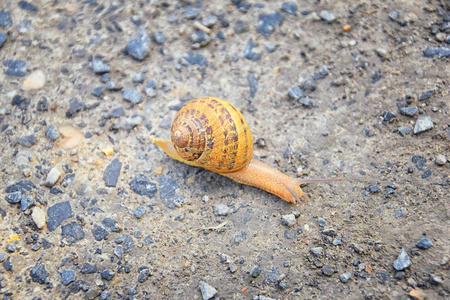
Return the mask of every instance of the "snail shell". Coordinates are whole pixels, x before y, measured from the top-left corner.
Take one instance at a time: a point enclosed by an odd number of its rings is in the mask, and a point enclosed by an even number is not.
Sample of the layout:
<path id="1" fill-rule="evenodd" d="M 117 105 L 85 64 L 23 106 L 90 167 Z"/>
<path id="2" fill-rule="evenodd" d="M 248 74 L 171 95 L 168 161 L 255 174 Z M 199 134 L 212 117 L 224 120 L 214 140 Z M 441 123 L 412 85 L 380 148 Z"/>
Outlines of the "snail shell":
<path id="1" fill-rule="evenodd" d="M 252 143 L 252 137 L 247 122 L 241 113 L 232 105 L 226 101 L 213 97 L 205 97 L 196 99 L 186 104 L 177 114 L 172 124 L 171 135 L 171 141 L 178 155 L 182 158 L 194 165 L 200 167 L 219 173 L 228 173 L 235 172 L 242 169 L 251 161 L 253 152 Z"/>

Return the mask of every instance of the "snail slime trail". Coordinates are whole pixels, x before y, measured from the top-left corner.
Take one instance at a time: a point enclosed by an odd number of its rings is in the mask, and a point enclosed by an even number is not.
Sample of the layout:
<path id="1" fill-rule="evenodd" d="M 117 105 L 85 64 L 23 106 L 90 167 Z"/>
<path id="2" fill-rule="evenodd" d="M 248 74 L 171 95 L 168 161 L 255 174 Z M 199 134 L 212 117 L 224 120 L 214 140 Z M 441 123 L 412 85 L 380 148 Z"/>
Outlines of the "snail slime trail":
<path id="1" fill-rule="evenodd" d="M 171 129 L 171 140 L 159 139 L 152 136 L 151 140 L 167 154 L 174 159 L 193 166 L 204 168 L 232 179 L 240 183 L 260 188 L 290 203 L 299 203 L 302 198 L 309 199 L 303 192 L 299 184 L 306 183 L 344 181 L 342 179 L 309 179 L 293 178 L 253 158 L 253 146 L 251 132 L 243 115 L 232 105 L 226 101 L 215 97 L 206 97 L 192 100 L 182 107 L 175 117 Z"/>

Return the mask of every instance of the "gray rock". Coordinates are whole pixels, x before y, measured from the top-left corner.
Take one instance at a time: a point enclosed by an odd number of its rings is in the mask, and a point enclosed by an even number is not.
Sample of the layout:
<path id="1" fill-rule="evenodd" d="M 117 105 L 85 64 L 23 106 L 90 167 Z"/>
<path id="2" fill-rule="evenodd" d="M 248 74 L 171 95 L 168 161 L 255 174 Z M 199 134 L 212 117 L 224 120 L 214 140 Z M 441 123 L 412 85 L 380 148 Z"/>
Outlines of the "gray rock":
<path id="1" fill-rule="evenodd" d="M 0 32 L 0 50 L 5 43 L 7 39 L 7 34 L 3 32 Z"/>
<path id="2" fill-rule="evenodd" d="M 261 57 L 261 53 L 253 51 L 256 45 L 254 44 L 252 39 L 250 38 L 244 51 L 244 58 L 255 61 L 260 59 Z"/>
<path id="3" fill-rule="evenodd" d="M 384 111 L 382 116 L 383 120 L 383 121 L 388 122 L 392 121 L 396 116 L 390 112 L 386 110 L 387 111 Z"/>
<path id="4" fill-rule="evenodd" d="M 92 61 L 92 66 L 94 73 L 98 74 L 102 74 L 110 72 L 111 68 L 105 63 L 103 62 L 101 58 L 94 58 Z"/>
<path id="5" fill-rule="evenodd" d="M 429 46 L 431 47 L 427 47 L 423 52 L 423 56 L 429 58 L 431 58 L 436 57 L 440 59 L 446 57 L 450 57 L 450 48 L 446 47 L 435 47 Z"/>
<path id="6" fill-rule="evenodd" d="M 126 88 L 122 89 L 122 96 L 124 100 L 132 103 L 133 104 L 137 104 L 142 102 L 142 98 L 140 93 L 133 89 L 129 88 Z"/>
<path id="7" fill-rule="evenodd" d="M 185 62 L 190 65 L 197 65 L 203 67 L 204 67 L 208 66 L 208 62 L 206 58 L 202 55 L 198 53 L 194 52 L 186 52 L 181 59 Z"/>
<path id="8" fill-rule="evenodd" d="M 170 209 L 174 209 L 180 206 L 187 201 L 186 197 L 180 193 L 178 183 L 170 176 L 160 176 L 158 182 L 159 180 L 160 197 L 163 203 Z"/>
<path id="9" fill-rule="evenodd" d="M 218 204 L 213 206 L 213 211 L 214 215 L 219 216 L 225 216 L 229 214 L 230 213 L 230 209 L 227 205 L 223 204 Z"/>
<path id="10" fill-rule="evenodd" d="M 264 43 L 267 52 L 269 53 L 273 53 L 278 47 L 278 44 L 277 43 L 269 42 L 265 42 L 265 45 Z"/>
<path id="11" fill-rule="evenodd" d="M 196 18 L 199 14 L 192 6 L 187 6 L 185 11 L 184 11 L 183 15 L 182 15 L 184 19 L 186 19 L 191 20 Z"/>
<path id="12" fill-rule="evenodd" d="M 145 74 L 141 72 L 141 73 L 136 74 L 132 77 L 132 81 L 135 83 L 143 83 L 145 80 Z"/>
<path id="13" fill-rule="evenodd" d="M 0 27 L 5 28 L 7 28 L 12 27 L 13 23 L 10 12 L 8 12 L 3 10 L 1 11 L 0 12 Z"/>
<path id="14" fill-rule="evenodd" d="M 247 22 L 243 20 L 238 20 L 234 25 L 234 31 L 236 34 L 240 34 L 249 31 L 250 28 L 248 22 Z"/>
<path id="15" fill-rule="evenodd" d="M 332 237 L 336 236 L 337 233 L 336 230 L 332 228 L 329 228 L 324 230 L 323 229 L 322 233 L 328 236 Z"/>
<path id="16" fill-rule="evenodd" d="M 8 243 L 6 247 L 6 250 L 10 253 L 12 253 L 16 251 L 16 250 L 15 246 L 11 243 Z"/>
<path id="17" fill-rule="evenodd" d="M 218 21 L 218 17 L 214 15 L 209 15 L 201 21 L 201 24 L 209 28 L 212 28 Z"/>
<path id="18" fill-rule="evenodd" d="M 393 21 L 397 21 L 399 17 L 399 12 L 397 11 L 392 11 L 388 13 L 389 18 Z"/>
<path id="19" fill-rule="evenodd" d="M 243 243 L 247 238 L 247 233 L 245 231 L 241 231 L 237 233 L 233 236 L 233 237 L 230 242 L 233 245 Z"/>
<path id="20" fill-rule="evenodd" d="M 283 275 L 284 276 L 279 268 L 273 267 L 270 272 L 268 272 L 264 280 L 263 281 L 264 284 L 277 284 L 283 279 Z"/>
<path id="21" fill-rule="evenodd" d="M 22 195 L 21 202 L 21 210 L 24 211 L 31 207 L 35 205 L 35 202 L 33 197 L 29 195 Z"/>
<path id="22" fill-rule="evenodd" d="M 235 273 L 238 269 L 238 268 L 234 262 L 230 262 L 229 265 L 229 267 L 228 267 L 231 273 Z"/>
<path id="23" fill-rule="evenodd" d="M 339 276 L 340 281 L 343 283 L 347 283 L 351 278 L 351 273 L 347 272 L 344 273 Z"/>
<path id="24" fill-rule="evenodd" d="M 5 200 L 11 204 L 16 204 L 20 202 L 22 198 L 23 195 L 21 191 L 18 191 L 8 194 L 5 196 Z"/>
<path id="25" fill-rule="evenodd" d="M 281 9 L 285 12 L 292 15 L 296 16 L 298 8 L 296 3 L 294 2 L 284 2 L 282 5 Z"/>
<path id="26" fill-rule="evenodd" d="M 420 249 L 425 250 L 433 246 L 433 244 L 431 240 L 429 238 L 425 237 L 426 238 L 422 238 L 418 243 L 417 241 L 416 246 Z"/>
<path id="27" fill-rule="evenodd" d="M 401 271 L 411 266 L 412 264 L 412 263 L 405 249 L 403 248 L 402 248 L 396 260 L 395 260 L 393 265 L 394 267 L 397 271 Z"/>
<path id="28" fill-rule="evenodd" d="M 399 110 L 402 115 L 411 116 L 411 117 L 415 115 L 418 111 L 418 107 L 416 106 L 412 107 L 403 107 L 399 108 Z"/>
<path id="29" fill-rule="evenodd" d="M 201 292 L 203 300 L 208 300 L 212 298 L 217 294 L 217 290 L 205 282 L 204 281 L 200 281 L 199 284 L 199 288 Z"/>
<path id="30" fill-rule="evenodd" d="M 110 232 L 106 226 L 104 224 L 100 223 L 95 223 L 93 227 L 92 232 L 93 235 L 95 240 L 98 241 L 106 240 L 109 236 Z"/>
<path id="31" fill-rule="evenodd" d="M 423 101 L 429 99 L 433 94 L 434 96 L 434 91 L 432 90 L 427 90 L 427 91 L 420 93 L 418 97 L 418 101 Z"/>
<path id="32" fill-rule="evenodd" d="M 203 47 L 209 44 L 210 40 L 211 40 L 208 34 L 205 32 L 201 30 L 198 30 L 191 34 L 190 39 L 193 44 L 194 47 Z"/>
<path id="33" fill-rule="evenodd" d="M 407 127 L 399 127 L 398 130 L 401 135 L 404 136 L 408 135 L 411 131 L 411 129 Z"/>
<path id="34" fill-rule="evenodd" d="M 341 237 L 338 237 L 334 238 L 334 239 L 332 243 L 334 246 L 337 246 L 342 244 L 342 240 Z"/>
<path id="35" fill-rule="evenodd" d="M 116 246 L 113 251 L 114 254 L 117 258 L 122 259 L 123 255 L 123 246 L 119 245 L 120 246 Z"/>
<path id="36" fill-rule="evenodd" d="M 103 179 L 107 187 L 116 187 L 118 179 L 120 175 L 122 164 L 118 158 L 117 158 L 113 160 L 112 160 L 110 164 L 106 167 L 104 172 L 103 175 Z"/>
<path id="37" fill-rule="evenodd" d="M 61 279 L 61 283 L 65 286 L 69 285 L 71 282 L 75 281 L 75 271 L 72 269 L 65 269 L 60 271 Z"/>
<path id="38" fill-rule="evenodd" d="M 440 166 L 441 166 L 445 165 L 447 161 L 447 157 L 445 155 L 441 154 L 440 154 L 435 157 L 435 163 Z"/>
<path id="39" fill-rule="evenodd" d="M 82 267 L 80 271 L 81 274 L 92 274 L 97 272 L 97 268 L 96 264 L 92 264 L 88 262 L 85 262 Z"/>
<path id="40" fill-rule="evenodd" d="M 66 117 L 70 118 L 79 112 L 83 110 L 87 109 L 87 105 L 83 102 L 78 99 L 76 97 L 69 100 L 69 108 L 66 112 Z"/>
<path id="41" fill-rule="evenodd" d="M 123 247 L 124 253 L 128 253 L 132 251 L 135 247 L 135 245 L 133 239 L 130 235 L 126 234 L 123 235 L 124 239 Z"/>
<path id="42" fill-rule="evenodd" d="M 317 247 L 310 249 L 310 252 L 316 257 L 321 257 L 323 253 L 323 248 L 321 247 Z"/>
<path id="43" fill-rule="evenodd" d="M 444 280 L 443 279 L 442 277 L 434 274 L 430 274 L 429 282 L 433 285 L 437 285 L 442 284 Z"/>
<path id="44" fill-rule="evenodd" d="M 100 272 L 102 280 L 103 279 L 109 281 L 115 276 L 115 272 L 109 269 L 105 269 Z"/>
<path id="45" fill-rule="evenodd" d="M 284 237 L 287 239 L 291 240 L 296 238 L 296 230 L 285 230 L 284 233 Z"/>
<path id="46" fill-rule="evenodd" d="M 331 266 L 331 265 L 328 264 L 323 267 L 322 268 L 322 273 L 327 276 L 332 276 L 334 272 L 334 270 Z"/>
<path id="47" fill-rule="evenodd" d="M 47 213 L 47 227 L 50 231 L 54 231 L 62 222 L 71 217 L 73 217 L 73 213 L 71 205 L 69 201 L 64 201 L 66 202 L 61 202 L 54 205 L 48 208 Z"/>
<path id="48" fill-rule="evenodd" d="M 418 118 L 415 124 L 413 132 L 416 134 L 429 130 L 433 128 L 433 123 L 430 116 L 422 116 Z"/>
<path id="49" fill-rule="evenodd" d="M 32 134 L 31 135 L 20 137 L 17 142 L 19 144 L 24 147 L 29 148 L 35 145 L 36 145 L 37 141 L 36 135 Z"/>
<path id="50" fill-rule="evenodd" d="M 100 97 L 99 98 L 103 95 L 104 89 L 104 87 L 102 86 L 97 86 L 99 87 L 95 87 L 91 92 L 92 95 L 96 97 Z"/>
<path id="51" fill-rule="evenodd" d="M 61 232 L 62 239 L 66 240 L 68 244 L 73 244 L 83 239 L 85 236 L 83 229 L 80 224 L 74 221 L 74 222 L 69 223 L 61 227 L 62 231 Z"/>
<path id="52" fill-rule="evenodd" d="M 165 38 L 165 37 L 164 33 L 160 32 L 156 33 L 155 33 L 153 37 L 156 43 L 161 45 L 164 44 Z"/>
<path id="53" fill-rule="evenodd" d="M 145 28 L 146 27 L 140 26 L 142 27 L 139 27 L 137 36 L 130 40 L 126 46 L 126 52 L 136 60 L 141 61 L 149 54 L 151 41 L 149 36 Z"/>
<path id="54" fill-rule="evenodd" d="M 133 216 L 138 219 L 142 218 L 143 216 L 146 212 L 146 208 L 144 206 L 141 206 L 137 207 L 133 213 Z"/>
<path id="55" fill-rule="evenodd" d="M 276 27 L 277 26 L 281 26 L 284 18 L 282 14 L 278 11 L 274 11 L 274 12 L 267 14 L 260 14 L 258 18 L 258 23 L 257 28 L 258 32 L 262 34 L 267 37 L 271 35 L 274 31 Z"/>
<path id="56" fill-rule="evenodd" d="M 293 86 L 289 88 L 288 93 L 288 97 L 293 100 L 297 100 L 305 96 L 303 92 L 299 86 Z"/>
<path id="57" fill-rule="evenodd" d="M 292 227 L 296 223 L 296 219 L 294 214 L 290 214 L 286 215 L 283 215 L 281 218 L 281 220 L 282 224 L 288 227 Z"/>
<path id="58" fill-rule="evenodd" d="M 144 91 L 147 96 L 153 98 L 157 96 L 157 90 L 153 88 L 145 88 L 145 90 Z"/>
<path id="59" fill-rule="evenodd" d="M 323 227 L 327 226 L 328 222 L 324 219 L 320 217 L 318 219 L 318 223 L 319 227 Z"/>
<path id="60" fill-rule="evenodd" d="M 28 66 L 26 62 L 22 60 L 18 60 L 8 59 L 3 61 L 3 65 L 7 68 L 4 71 L 5 74 L 9 76 L 21 77 L 25 77 L 28 69 Z"/>
<path id="61" fill-rule="evenodd" d="M 121 86 L 116 84 L 115 81 L 111 80 L 110 80 L 106 82 L 106 89 L 110 91 L 117 91 L 122 89 L 122 87 Z"/>
<path id="62" fill-rule="evenodd" d="M 5 192 L 5 193 L 9 193 L 20 192 L 23 194 L 27 191 L 31 191 L 36 187 L 32 181 L 28 180 L 20 180 L 22 181 L 17 181 L 10 185 L 6 187 Z"/>
<path id="63" fill-rule="evenodd" d="M 49 275 L 50 274 L 46 271 L 45 266 L 43 263 L 38 263 L 31 269 L 30 274 L 32 281 L 42 284 L 48 283 L 47 282 L 47 278 Z"/>
<path id="64" fill-rule="evenodd" d="M 53 167 L 49 172 L 45 180 L 44 185 L 48 187 L 53 187 L 61 176 L 61 173 L 57 167 Z"/>
<path id="65" fill-rule="evenodd" d="M 60 133 L 55 126 L 51 125 L 49 126 L 48 126 L 45 132 L 45 136 L 51 141 L 55 141 L 60 135 Z"/>
<path id="66" fill-rule="evenodd" d="M 335 17 L 330 11 L 326 10 L 322 10 L 319 15 L 321 19 L 328 23 L 332 23 L 336 18 Z"/>
<path id="67" fill-rule="evenodd" d="M 253 278 L 255 278 L 259 277 L 259 276 L 261 273 L 261 268 L 258 264 L 257 266 L 255 266 L 251 269 L 250 274 Z"/>
<path id="68" fill-rule="evenodd" d="M 308 109 L 313 107 L 313 103 L 311 99 L 312 98 L 306 97 L 304 97 L 297 101 L 305 108 L 309 108 Z"/>

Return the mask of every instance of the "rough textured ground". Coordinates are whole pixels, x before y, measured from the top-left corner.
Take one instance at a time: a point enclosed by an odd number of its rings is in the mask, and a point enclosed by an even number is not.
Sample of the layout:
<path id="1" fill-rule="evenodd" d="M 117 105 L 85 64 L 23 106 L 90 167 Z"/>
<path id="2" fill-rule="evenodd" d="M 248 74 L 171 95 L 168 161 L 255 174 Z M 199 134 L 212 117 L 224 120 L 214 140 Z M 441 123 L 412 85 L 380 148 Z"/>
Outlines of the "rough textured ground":
<path id="1" fill-rule="evenodd" d="M 1 193 L 0 289 L 3 299 L 96 299 L 206 299 L 215 294 L 216 299 L 408 299 L 410 294 L 418 299 L 446 299 L 450 296 L 449 263 L 450 156 L 449 85 L 450 11 L 446 1 L 295 1 L 297 13 L 275 1 L 194 1 L 36 1 L 30 2 L 5 0 L 0 3 L 0 57 Z M 175 162 L 150 142 L 150 136 L 169 137 L 170 121 L 185 101 L 202 96 L 217 96 L 228 100 L 243 112 L 253 132 L 255 156 L 289 175 L 311 178 L 345 177 L 345 183 L 315 184 L 303 188 L 312 200 L 294 206 L 260 190 L 238 184 L 225 177 Z M 29 89 L 25 79 L 38 69 L 47 77 L 41 88 Z M 195 25 L 214 15 L 218 17 L 207 38 Z M 431 117 L 433 128 L 413 135 L 412 131 L 425 115 Z M 119 90 L 109 90 L 106 76 L 94 72 L 107 73 Z M 286 225 L 282 217 L 294 214 L 293 224 Z M 416 244 L 426 236 L 431 248 Z M 126 44 L 138 35 L 139 25 L 142 34 L 136 43 Z M 403 248 L 409 257 L 400 257 L 394 269 L 394 264 Z M 401 107 L 408 107 L 411 116 L 401 114 Z M 304 95 L 296 95 L 294 86 L 299 86 Z M 71 145 L 57 132 L 70 136 Z M 434 49 L 442 55 L 428 54 Z"/>

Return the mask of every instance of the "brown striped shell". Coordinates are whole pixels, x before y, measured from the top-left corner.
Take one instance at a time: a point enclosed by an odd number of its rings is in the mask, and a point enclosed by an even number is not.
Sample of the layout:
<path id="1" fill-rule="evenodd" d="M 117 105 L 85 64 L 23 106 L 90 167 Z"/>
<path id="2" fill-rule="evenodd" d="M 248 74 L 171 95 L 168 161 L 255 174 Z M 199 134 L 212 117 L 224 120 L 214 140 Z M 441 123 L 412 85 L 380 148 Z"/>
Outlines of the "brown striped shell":
<path id="1" fill-rule="evenodd" d="M 172 124 L 171 135 L 172 142 L 179 156 L 191 164 L 219 173 L 228 173 L 237 171 L 241 169 L 251 161 L 253 152 L 251 132 L 245 119 L 241 113 L 233 106 L 228 102 L 218 98 L 210 97 L 194 99 L 185 105 L 177 114 Z"/>

